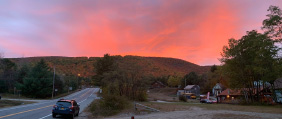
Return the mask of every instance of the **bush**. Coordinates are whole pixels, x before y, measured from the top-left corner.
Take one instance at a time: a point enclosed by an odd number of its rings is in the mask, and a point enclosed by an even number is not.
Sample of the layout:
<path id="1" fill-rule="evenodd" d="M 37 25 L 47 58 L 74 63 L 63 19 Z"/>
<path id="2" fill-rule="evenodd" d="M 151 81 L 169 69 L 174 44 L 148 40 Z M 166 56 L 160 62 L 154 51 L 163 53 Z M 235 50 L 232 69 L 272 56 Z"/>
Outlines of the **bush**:
<path id="1" fill-rule="evenodd" d="M 137 94 L 135 99 L 138 101 L 143 101 L 141 102 L 146 101 L 147 101 L 147 96 L 146 92 L 142 92 Z"/>
<path id="2" fill-rule="evenodd" d="M 120 112 L 128 107 L 129 107 L 129 103 L 127 99 L 125 97 L 112 95 L 107 95 L 102 97 L 104 98 L 93 102 L 90 106 L 90 110 L 95 117 L 102 116 L 111 116 L 116 114 Z"/>
<path id="3" fill-rule="evenodd" d="M 179 97 L 179 101 L 187 102 L 187 98 L 185 96 L 181 95 Z"/>

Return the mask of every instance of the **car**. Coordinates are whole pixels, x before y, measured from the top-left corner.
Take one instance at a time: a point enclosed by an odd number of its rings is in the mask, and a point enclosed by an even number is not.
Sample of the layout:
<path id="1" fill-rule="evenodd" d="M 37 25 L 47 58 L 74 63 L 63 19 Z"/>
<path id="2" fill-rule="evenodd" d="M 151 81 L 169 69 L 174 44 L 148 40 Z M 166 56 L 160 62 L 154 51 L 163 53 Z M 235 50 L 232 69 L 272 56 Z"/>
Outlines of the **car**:
<path id="1" fill-rule="evenodd" d="M 183 96 L 187 97 L 189 99 L 196 99 L 196 95 L 193 93 L 184 93 Z"/>
<path id="2" fill-rule="evenodd" d="M 217 103 L 217 99 L 215 98 L 209 98 L 209 100 L 213 103 Z"/>
<path id="3" fill-rule="evenodd" d="M 70 116 L 71 119 L 75 118 L 74 117 L 79 115 L 80 107 L 75 100 L 69 100 L 61 99 L 53 106 L 52 113 L 52 117 L 55 118 L 56 118 L 57 115 L 65 115 Z"/>
<path id="4" fill-rule="evenodd" d="M 207 99 L 202 99 L 201 98 L 200 103 L 203 103 L 212 104 L 212 101 Z"/>

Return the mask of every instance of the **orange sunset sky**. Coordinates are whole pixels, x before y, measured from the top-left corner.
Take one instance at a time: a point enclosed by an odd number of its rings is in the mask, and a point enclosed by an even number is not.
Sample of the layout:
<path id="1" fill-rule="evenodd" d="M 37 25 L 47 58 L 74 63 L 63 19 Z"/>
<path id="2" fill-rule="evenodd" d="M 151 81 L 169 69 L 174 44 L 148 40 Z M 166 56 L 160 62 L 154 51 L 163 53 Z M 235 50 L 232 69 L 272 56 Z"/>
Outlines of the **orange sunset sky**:
<path id="1" fill-rule="evenodd" d="M 67 56 L 72 57 L 76 56 L 99 57 L 106 53 L 113 55 L 132 55 L 145 56 L 168 57 L 178 58 L 201 65 L 206 65 L 221 64 L 218 60 L 221 56 L 222 47 L 227 44 L 228 38 L 239 38 L 249 31 L 254 29 L 259 31 L 263 20 L 266 19 L 267 10 L 270 5 L 274 5 L 282 7 L 282 1 L 278 0 L 0 0 L 0 51 L 7 57 L 57 56 Z"/>

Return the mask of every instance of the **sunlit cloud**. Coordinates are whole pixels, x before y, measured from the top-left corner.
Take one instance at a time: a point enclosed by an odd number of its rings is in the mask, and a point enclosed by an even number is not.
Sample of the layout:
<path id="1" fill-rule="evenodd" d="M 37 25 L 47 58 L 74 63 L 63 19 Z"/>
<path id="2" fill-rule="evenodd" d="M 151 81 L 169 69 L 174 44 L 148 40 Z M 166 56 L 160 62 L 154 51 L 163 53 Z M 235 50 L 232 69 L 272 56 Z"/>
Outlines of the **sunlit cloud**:
<path id="1" fill-rule="evenodd" d="M 218 59 L 223 46 L 226 45 L 229 38 L 240 38 L 248 30 L 254 29 L 259 30 L 263 19 L 267 13 L 267 8 L 271 5 L 277 5 L 282 4 L 282 2 L 273 0 L 263 1 L 242 1 L 232 0 L 228 1 L 222 0 L 216 1 L 204 0 L 206 1 L 190 0 L 123 0 L 122 1 L 110 0 L 83 0 L 79 1 L 69 0 L 53 0 L 43 1 L 33 0 L 19 1 L 0 1 L 0 51 L 5 52 L 5 57 L 56 56 L 103 56 L 106 52 L 115 55 L 132 55 L 180 58 L 200 65 L 205 65 L 220 64 Z"/>

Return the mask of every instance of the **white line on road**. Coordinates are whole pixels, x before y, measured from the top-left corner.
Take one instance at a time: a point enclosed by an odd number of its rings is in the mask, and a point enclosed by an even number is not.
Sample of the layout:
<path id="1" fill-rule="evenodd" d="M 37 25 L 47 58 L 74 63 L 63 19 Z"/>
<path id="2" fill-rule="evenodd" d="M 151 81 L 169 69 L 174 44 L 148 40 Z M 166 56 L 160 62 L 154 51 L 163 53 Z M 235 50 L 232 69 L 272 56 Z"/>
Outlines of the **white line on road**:
<path id="1" fill-rule="evenodd" d="M 52 115 L 53 114 L 50 114 L 41 118 L 38 119 L 43 119 Z"/>
<path id="2" fill-rule="evenodd" d="M 92 92 L 90 96 L 89 96 L 85 99 L 79 102 L 77 103 L 79 104 L 85 101 L 86 100 L 87 100 L 88 97 L 92 96 L 92 95 L 97 89 L 95 88 L 93 92 L 93 93 Z M 47 115 L 43 117 L 42 117 L 38 119 L 43 119 L 52 115 L 53 114 L 48 114 L 50 115 Z"/>

